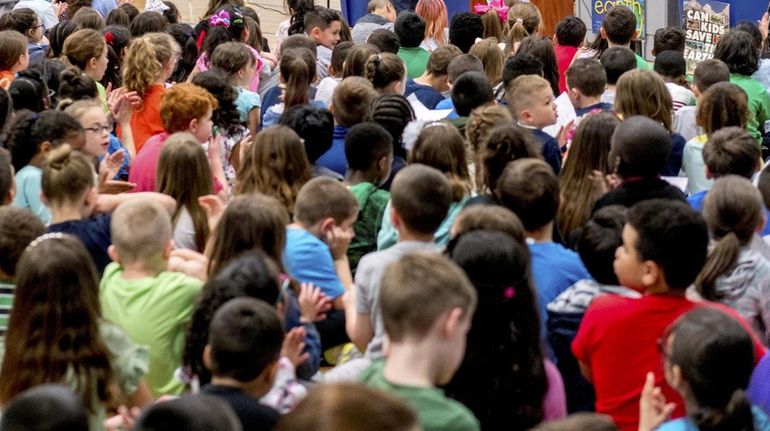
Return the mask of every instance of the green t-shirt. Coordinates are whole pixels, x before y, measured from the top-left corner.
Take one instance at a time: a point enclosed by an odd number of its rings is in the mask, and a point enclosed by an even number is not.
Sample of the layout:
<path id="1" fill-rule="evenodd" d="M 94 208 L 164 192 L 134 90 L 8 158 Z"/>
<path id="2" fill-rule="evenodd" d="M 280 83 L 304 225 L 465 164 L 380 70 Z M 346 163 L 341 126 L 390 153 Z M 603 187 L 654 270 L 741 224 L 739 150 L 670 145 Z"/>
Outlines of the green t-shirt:
<path id="1" fill-rule="evenodd" d="M 738 74 L 731 74 L 730 82 L 738 86 L 744 90 L 748 97 L 748 101 L 750 117 L 745 130 L 761 144 L 764 127 L 766 121 L 770 120 L 770 96 L 763 85 L 749 76 Z"/>
<path id="2" fill-rule="evenodd" d="M 348 249 L 348 254 L 351 270 L 355 270 L 360 259 L 366 254 L 377 250 L 377 238 L 382 222 L 384 212 L 390 197 L 389 192 L 379 188 L 372 183 L 364 182 L 349 187 L 349 190 L 353 193 L 357 200 L 359 205 L 359 213 L 358 218 L 354 226 L 355 235 Z"/>
<path id="3" fill-rule="evenodd" d="M 652 68 L 646 60 L 642 57 L 637 54 L 635 54 L 637 65 L 637 69 L 644 70 L 651 70 Z"/>
<path id="4" fill-rule="evenodd" d="M 404 61 L 406 65 L 408 78 L 412 78 L 412 79 L 420 77 L 425 71 L 427 67 L 428 60 L 430 56 L 430 52 L 422 48 L 417 47 L 415 48 L 411 48 L 401 47 L 399 50 L 397 55 Z"/>
<path id="5" fill-rule="evenodd" d="M 360 381 L 370 387 L 383 390 L 405 400 L 416 412 L 421 425 L 424 431 L 475 431 L 480 429 L 479 423 L 470 410 L 458 402 L 447 398 L 441 389 L 433 388 L 403 386 L 390 383 L 383 377 L 383 370 L 386 360 L 375 361 L 360 377 Z"/>
<path id="6" fill-rule="evenodd" d="M 103 317 L 123 328 L 134 342 L 149 347 L 149 371 L 146 377 L 149 386 L 155 396 L 177 394 L 181 393 L 185 385 L 174 376 L 175 369 L 180 366 L 184 345 L 185 330 L 191 317 L 202 286 L 202 282 L 184 274 L 164 271 L 154 277 L 131 280 L 122 279 L 123 268 L 117 263 L 111 263 L 105 268 L 100 287 L 100 299 Z"/>

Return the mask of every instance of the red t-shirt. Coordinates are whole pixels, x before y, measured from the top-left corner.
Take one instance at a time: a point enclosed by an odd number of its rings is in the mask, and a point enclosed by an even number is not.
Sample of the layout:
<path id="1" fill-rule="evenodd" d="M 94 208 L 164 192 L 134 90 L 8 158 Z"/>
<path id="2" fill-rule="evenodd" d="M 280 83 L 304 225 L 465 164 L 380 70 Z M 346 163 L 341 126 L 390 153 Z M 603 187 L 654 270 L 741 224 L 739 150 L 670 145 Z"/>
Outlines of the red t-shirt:
<path id="1" fill-rule="evenodd" d="M 567 90 L 566 81 L 566 73 L 578 49 L 577 47 L 557 45 L 554 45 L 554 50 L 556 55 L 559 74 L 559 91 L 561 93 Z"/>
<path id="2" fill-rule="evenodd" d="M 667 402 L 675 402 L 677 407 L 672 417 L 680 417 L 685 415 L 684 401 L 665 381 L 662 358 L 657 347 L 657 342 L 663 335 L 666 328 L 680 316 L 697 306 L 714 306 L 736 318 L 745 328 L 750 328 L 735 312 L 717 304 L 706 302 L 693 302 L 680 295 L 647 295 L 637 299 L 606 294 L 594 300 L 584 317 L 572 346 L 575 357 L 591 369 L 593 383 L 596 393 L 596 411 L 611 416 L 622 431 L 638 430 L 639 410 L 639 400 L 647 371 L 655 371 L 656 385 L 661 387 Z M 757 361 L 764 353 L 764 348 L 754 336 Z"/>

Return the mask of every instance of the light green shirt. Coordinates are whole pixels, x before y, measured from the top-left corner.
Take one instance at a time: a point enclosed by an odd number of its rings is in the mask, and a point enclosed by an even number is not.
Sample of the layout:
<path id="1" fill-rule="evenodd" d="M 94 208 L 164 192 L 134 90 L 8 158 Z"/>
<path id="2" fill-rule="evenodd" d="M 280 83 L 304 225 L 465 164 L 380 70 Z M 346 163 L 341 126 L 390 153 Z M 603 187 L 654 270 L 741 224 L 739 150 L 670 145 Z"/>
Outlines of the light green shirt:
<path id="1" fill-rule="evenodd" d="M 180 365 L 183 352 L 185 331 L 193 313 L 202 285 L 201 281 L 180 273 L 163 271 L 155 277 L 127 280 L 122 277 L 122 267 L 116 263 L 111 263 L 106 267 L 101 282 L 100 300 L 104 318 L 122 327 L 135 343 L 149 346 L 149 371 L 147 375 L 147 382 L 155 396 L 175 394 L 181 393 L 185 385 L 174 376 L 175 369 Z"/>
<path id="2" fill-rule="evenodd" d="M 447 398 L 441 389 L 435 388 L 418 387 L 397 385 L 387 381 L 383 375 L 385 360 L 380 360 L 374 362 L 360 377 L 361 382 L 368 386 L 386 391 L 406 401 L 416 412 L 423 431 L 475 431 L 480 429 L 479 422 L 468 408 L 456 401 Z"/>
<path id="3" fill-rule="evenodd" d="M 651 70 L 652 68 L 646 60 L 642 57 L 637 54 L 635 54 L 637 65 L 637 69 L 644 70 Z"/>
<path id="4" fill-rule="evenodd" d="M 738 86 L 744 90 L 748 97 L 750 117 L 745 130 L 761 144 L 764 127 L 766 121 L 770 120 L 770 96 L 764 86 L 754 79 L 748 76 L 740 74 L 731 74 L 730 82 Z"/>
<path id="5" fill-rule="evenodd" d="M 430 52 L 422 48 L 417 47 L 411 48 L 401 47 L 399 50 L 397 55 L 405 62 L 407 71 L 407 76 L 412 79 L 420 77 L 425 72 L 430 54 Z"/>

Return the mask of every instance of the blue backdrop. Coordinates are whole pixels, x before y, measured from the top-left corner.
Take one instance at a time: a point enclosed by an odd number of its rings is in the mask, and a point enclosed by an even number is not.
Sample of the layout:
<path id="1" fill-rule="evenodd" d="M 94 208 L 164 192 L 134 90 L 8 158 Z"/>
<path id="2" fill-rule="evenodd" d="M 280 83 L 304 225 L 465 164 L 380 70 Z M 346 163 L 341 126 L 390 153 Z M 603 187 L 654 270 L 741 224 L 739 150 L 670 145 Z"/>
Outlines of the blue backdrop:
<path id="1" fill-rule="evenodd" d="M 341 0 L 341 6 L 343 15 L 345 16 L 352 27 L 360 17 L 366 14 L 366 11 L 368 0 Z M 451 18 L 456 12 L 468 11 L 469 0 L 445 0 L 448 11 L 448 15 L 451 22 Z M 405 4 L 409 4 L 409 0 L 393 0 L 394 3 L 400 11 L 399 3 Z"/>

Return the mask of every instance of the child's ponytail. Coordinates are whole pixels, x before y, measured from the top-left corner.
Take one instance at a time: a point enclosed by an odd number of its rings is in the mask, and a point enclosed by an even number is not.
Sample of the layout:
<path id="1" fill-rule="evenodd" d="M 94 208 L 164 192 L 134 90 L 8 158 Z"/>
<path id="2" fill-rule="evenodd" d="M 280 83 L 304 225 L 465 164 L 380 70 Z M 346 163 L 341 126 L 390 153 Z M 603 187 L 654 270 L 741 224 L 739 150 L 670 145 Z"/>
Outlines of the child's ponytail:
<path id="1" fill-rule="evenodd" d="M 131 40 L 131 34 L 125 27 L 114 25 L 105 28 L 103 32 L 108 51 L 108 65 L 101 82 L 105 87 L 110 83 L 114 89 L 122 86 L 121 71 L 121 62 L 120 55 L 123 50 L 127 48 Z"/>
<path id="2" fill-rule="evenodd" d="M 293 48 L 283 53 L 280 64 L 280 74 L 285 84 L 284 101 L 284 110 L 294 106 L 309 103 L 308 91 L 316 76 L 315 61 L 313 54 L 307 48 Z"/>
<path id="3" fill-rule="evenodd" d="M 753 416 L 750 402 L 746 395 L 745 391 L 741 389 L 737 389 L 733 393 L 725 409 L 701 408 L 694 413 L 692 419 L 699 431 L 752 431 L 755 429 L 753 423 Z"/>
<path id="4" fill-rule="evenodd" d="M 696 279 L 695 285 L 700 295 L 709 300 L 718 300 L 722 297 L 716 290 L 716 283 L 719 278 L 729 272 L 737 262 L 742 248 L 746 246 L 752 239 L 755 231 L 763 216 L 761 194 L 747 179 L 736 176 L 728 176 L 719 179 L 709 192 L 704 203 L 703 214 L 713 237 L 716 241 L 701 272 Z"/>
<path id="5" fill-rule="evenodd" d="M 372 83 L 375 89 L 380 90 L 384 89 L 390 84 L 396 81 L 401 81 L 406 76 L 406 69 L 403 61 L 396 54 L 388 53 L 372 54 L 364 65 L 364 77 Z"/>
<path id="6" fill-rule="evenodd" d="M 225 6 L 209 18 L 208 21 L 210 28 L 203 41 L 202 52 L 205 54 L 207 63 L 216 47 L 227 42 L 243 42 L 244 36 L 245 23 L 243 14 L 239 8 L 232 6 Z"/>
<path id="7" fill-rule="evenodd" d="M 50 152 L 43 171 L 41 183 L 43 194 L 50 203 L 57 203 L 74 202 L 86 191 L 95 184 L 95 173 L 92 163 L 84 153 L 73 150 L 70 145 L 66 144 Z"/>
<path id="8" fill-rule="evenodd" d="M 132 42 L 124 63 L 123 78 L 124 87 L 129 91 L 136 91 L 143 99 L 151 85 L 164 78 L 162 75 L 164 67 L 175 55 L 179 55 L 180 49 L 177 43 L 170 35 L 163 33 L 148 33 Z"/>

